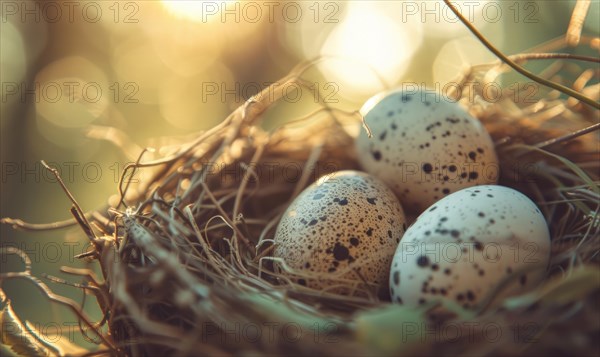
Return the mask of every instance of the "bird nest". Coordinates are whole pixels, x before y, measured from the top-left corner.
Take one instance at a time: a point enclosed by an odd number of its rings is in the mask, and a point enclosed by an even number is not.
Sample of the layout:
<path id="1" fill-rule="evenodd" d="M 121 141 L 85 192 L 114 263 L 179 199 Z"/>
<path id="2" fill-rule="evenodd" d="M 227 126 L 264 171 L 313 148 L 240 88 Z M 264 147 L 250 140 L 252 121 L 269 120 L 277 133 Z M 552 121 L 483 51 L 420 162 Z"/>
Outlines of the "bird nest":
<path id="1" fill-rule="evenodd" d="M 259 124 L 264 113 L 282 98 L 290 83 L 309 91 L 312 87 L 302 79 L 312 62 L 298 68 L 236 109 L 220 124 L 189 141 L 162 147 L 153 155 L 144 150 L 135 162 L 125 167 L 112 207 L 84 213 L 71 195 L 73 216 L 90 240 L 90 252 L 79 256 L 100 266 L 101 278 L 86 270 L 64 267 L 63 272 L 82 277 L 84 283 L 75 285 L 97 300 L 105 318 L 95 322 L 78 303 L 53 293 L 47 283 L 31 275 L 28 257 L 18 249 L 4 249 L 3 254 L 17 254 L 26 264 L 23 272 L 2 272 L 0 282 L 19 278 L 31 281 L 53 302 L 67 306 L 79 317 L 81 334 L 98 344 L 97 350 L 84 352 L 45 341 L 12 311 L 9 298 L 1 292 L 1 318 L 20 327 L 2 332 L 2 342 L 18 352 L 34 355 L 95 354 L 128 355 L 393 355 L 460 354 L 509 355 L 593 354 L 598 352 L 600 273 L 598 264 L 600 247 L 598 134 L 589 132 L 597 126 L 599 112 L 580 101 L 542 87 L 533 102 L 526 91 L 503 90 L 492 94 L 468 83 L 493 83 L 510 68 L 500 62 L 475 66 L 460 74 L 452 92 L 444 93 L 462 104 L 485 125 L 495 143 L 501 169 L 500 184 L 517 189 L 536 202 L 548 222 L 552 239 L 551 262 L 544 282 L 526 294 L 505 299 L 497 306 L 482 306 L 474 310 L 445 305 L 444 314 L 431 314 L 439 302 L 413 308 L 390 303 L 389 297 L 375 294 L 341 295 L 296 284 L 284 262 L 272 257 L 274 231 L 283 212 L 298 194 L 321 175 L 344 169 L 359 169 L 353 147 L 355 133 L 347 128 L 361 125 L 360 113 L 334 109 L 321 99 L 319 110 L 267 131 Z M 576 61 L 555 57 L 545 76 L 566 83 L 575 72 L 574 89 L 597 101 L 599 85 L 590 82 L 599 72 L 578 67 Z M 26 229 L 33 227 L 18 220 L 6 219 L 2 222 Z M 145 173 L 136 183 L 128 179 L 136 171 Z M 515 62 L 535 59 L 533 55 L 515 56 Z"/>

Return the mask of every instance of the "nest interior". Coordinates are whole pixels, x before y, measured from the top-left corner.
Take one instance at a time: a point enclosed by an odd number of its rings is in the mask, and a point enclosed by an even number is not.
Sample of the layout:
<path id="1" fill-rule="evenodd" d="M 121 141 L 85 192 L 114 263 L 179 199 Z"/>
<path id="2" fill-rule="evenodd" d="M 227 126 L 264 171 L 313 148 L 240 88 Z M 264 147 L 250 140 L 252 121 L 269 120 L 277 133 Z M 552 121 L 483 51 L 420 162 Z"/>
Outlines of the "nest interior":
<path id="1" fill-rule="evenodd" d="M 359 169 L 347 125 L 359 126 L 361 116 L 326 106 L 301 119 L 269 131 L 260 127 L 261 116 L 282 97 L 286 83 L 295 83 L 310 91 L 302 79 L 303 66 L 245 103 L 221 123 L 190 141 L 161 148 L 159 158 L 147 159 L 150 154 L 143 151 L 136 162 L 126 167 L 115 205 L 86 215 L 76 207 L 71 210 L 90 239 L 93 248 L 85 259 L 97 261 L 103 276 L 101 280 L 86 273 L 84 278 L 105 314 L 104 320 L 94 323 L 76 303 L 47 294 L 54 301 L 71 306 L 82 322 L 82 332 L 100 345 L 94 354 L 135 355 L 240 355 L 257 354 L 334 355 L 466 353 L 474 354 L 513 355 L 528 351 L 540 354 L 595 354 L 600 347 L 596 337 L 600 330 L 598 298 L 600 231 L 599 212 L 599 141 L 597 133 L 568 137 L 573 132 L 596 123 L 598 112 L 577 101 L 565 98 L 555 91 L 547 91 L 532 104 L 505 92 L 491 100 L 488 94 L 462 85 L 476 80 L 485 84 L 507 69 L 498 63 L 473 68 L 460 76 L 461 91 L 448 94 L 465 105 L 484 124 L 494 140 L 501 165 L 500 184 L 522 191 L 536 202 L 549 222 L 552 238 L 552 258 L 546 281 L 528 294 L 508 299 L 498 307 L 472 310 L 450 307 L 448 315 L 433 317 L 427 313 L 435 306 L 412 309 L 396 305 L 380 295 L 346 296 L 309 289 L 277 273 L 273 266 L 281 262 L 270 258 L 275 228 L 284 209 L 304 188 L 322 175 L 344 169 Z M 33 340 L 22 348 L 25 352 L 66 353 L 59 347 Z M 125 178 L 136 170 L 144 171 L 146 179 L 132 185 Z M 598 94 L 598 87 L 590 83 L 590 93 Z M 3 296 L 4 308 L 9 301 Z"/>

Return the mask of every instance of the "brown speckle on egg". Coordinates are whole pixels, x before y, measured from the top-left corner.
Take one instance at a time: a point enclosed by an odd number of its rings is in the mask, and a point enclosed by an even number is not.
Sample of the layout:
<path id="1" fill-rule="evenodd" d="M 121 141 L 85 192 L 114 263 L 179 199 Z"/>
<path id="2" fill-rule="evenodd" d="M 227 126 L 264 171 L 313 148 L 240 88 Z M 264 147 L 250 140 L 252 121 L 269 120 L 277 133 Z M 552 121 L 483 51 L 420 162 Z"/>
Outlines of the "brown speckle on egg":
<path id="1" fill-rule="evenodd" d="M 382 282 L 389 281 L 389 267 L 396 247 L 405 230 L 405 218 L 401 205 L 393 192 L 378 179 L 368 174 L 356 171 L 340 171 L 324 177 L 308 187 L 292 202 L 282 217 L 276 230 L 274 256 L 280 258 L 303 279 L 307 287 L 315 289 L 328 288 L 332 285 L 342 285 L 342 288 L 332 291 L 342 293 L 353 291 L 352 285 L 356 283 L 364 289 L 374 289 Z M 280 273 L 288 273 L 280 269 L 276 266 Z"/>
<path id="2" fill-rule="evenodd" d="M 482 185 L 460 190 L 445 197 L 421 214 L 407 230 L 398 247 L 391 266 L 391 274 L 398 272 L 410 278 L 395 286 L 392 302 L 396 296 L 402 296 L 403 305 L 413 306 L 421 304 L 421 300 L 453 299 L 467 309 L 476 308 L 484 301 L 494 304 L 511 295 L 524 293 L 543 278 L 550 259 L 550 236 L 545 218 L 531 200 L 519 192 L 507 187 Z M 520 273 L 509 279 L 510 283 L 500 285 L 510 275 L 525 270 L 528 274 Z M 527 250 L 534 243 L 536 250 Z M 392 278 L 389 285 L 394 285 Z M 492 301 L 484 300 L 489 297 Z"/>
<path id="3" fill-rule="evenodd" d="M 441 196 L 438 192 L 448 195 L 463 188 L 484 184 L 495 184 L 499 175 L 490 175 L 490 168 L 499 167 L 492 140 L 483 126 L 457 103 L 449 100 L 429 101 L 424 98 L 438 93 L 428 90 L 413 94 L 397 90 L 381 94 L 367 102 L 361 111 L 374 137 L 370 139 L 365 130 L 361 131 L 356 140 L 357 155 L 360 163 L 365 170 L 377 176 L 396 192 L 405 209 L 410 212 L 419 213 L 432 204 Z"/>

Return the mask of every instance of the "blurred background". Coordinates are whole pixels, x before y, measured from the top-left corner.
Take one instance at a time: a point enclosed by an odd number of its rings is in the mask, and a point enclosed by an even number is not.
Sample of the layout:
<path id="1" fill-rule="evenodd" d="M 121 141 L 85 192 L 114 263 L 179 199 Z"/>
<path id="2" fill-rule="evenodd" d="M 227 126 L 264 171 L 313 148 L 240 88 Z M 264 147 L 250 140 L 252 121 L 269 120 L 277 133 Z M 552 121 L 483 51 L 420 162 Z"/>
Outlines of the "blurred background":
<path id="1" fill-rule="evenodd" d="M 66 183 L 85 210 L 103 207 L 116 192 L 116 183 L 124 164 L 133 160 L 142 146 L 163 146 L 170 137 L 193 136 L 195 132 L 214 126 L 244 101 L 288 73 L 298 62 L 324 56 L 305 76 L 330 105 L 347 110 L 359 109 L 365 100 L 380 90 L 407 82 L 439 89 L 456 78 L 468 65 L 490 62 L 495 59 L 464 27 L 441 1 L 300 1 L 278 2 L 206 1 L 1 1 L 0 39 L 2 96 L 0 125 L 2 174 L 0 215 L 42 224 L 70 218 L 69 202 L 51 175 L 38 164 L 42 158 L 59 169 Z M 473 21 L 485 36 L 506 54 L 519 53 L 565 33 L 575 1 L 456 1 L 463 14 Z M 31 254 L 35 276 L 44 273 L 64 277 L 59 271 L 60 265 L 85 266 L 71 257 L 86 249 L 86 240 L 77 228 L 38 233 L 21 232 L 2 225 L 0 241 L 3 247 L 16 246 Z M 3 285 L 16 311 L 40 329 L 50 342 L 56 333 L 65 336 L 77 330 L 74 315 L 45 301 L 29 283 L 8 282 Z M 291 90 L 283 104 L 266 113 L 269 126 L 308 113 L 316 103 L 309 92 Z M 600 20 L 598 1 L 593 1 L 583 32 L 598 37 Z M 81 302 L 80 289 L 52 283 L 53 290 Z M 1 271 L 23 269 L 17 258 L 2 256 Z M 90 305 L 88 311 L 97 319 L 101 314 Z M 78 337 L 73 341 L 90 346 Z"/>

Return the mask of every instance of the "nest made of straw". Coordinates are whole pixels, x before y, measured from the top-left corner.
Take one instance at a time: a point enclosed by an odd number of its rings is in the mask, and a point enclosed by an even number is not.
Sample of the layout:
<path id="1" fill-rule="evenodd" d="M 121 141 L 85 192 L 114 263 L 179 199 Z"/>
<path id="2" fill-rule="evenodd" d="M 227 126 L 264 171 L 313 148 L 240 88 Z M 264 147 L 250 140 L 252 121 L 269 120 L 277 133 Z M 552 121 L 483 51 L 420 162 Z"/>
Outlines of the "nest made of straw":
<path id="1" fill-rule="evenodd" d="M 296 70 L 244 104 L 221 123 L 189 142 L 161 148 L 162 159 L 144 160 L 145 151 L 122 173 L 124 178 L 134 170 L 146 170 L 150 177 L 134 185 L 123 179 L 119 186 L 120 199 L 113 208 L 85 214 L 74 201 L 72 213 L 93 243 L 90 253 L 80 258 L 98 261 L 103 275 L 102 280 L 87 272 L 64 268 L 68 273 L 84 275 L 86 293 L 95 295 L 106 317 L 94 323 L 77 303 L 53 294 L 46 284 L 32 276 L 29 269 L 19 273 L 2 273 L 0 281 L 20 277 L 34 282 L 53 301 L 70 307 L 81 320 L 81 331 L 100 346 L 93 354 L 132 355 L 372 355 L 459 354 L 515 355 L 594 354 L 599 351 L 600 313 L 598 302 L 600 290 L 599 148 L 598 134 L 575 135 L 571 134 L 598 123 L 598 112 L 579 101 L 562 97 L 558 91 L 545 91 L 533 104 L 505 91 L 491 100 L 487 94 L 464 84 L 473 82 L 490 83 L 508 68 L 498 63 L 476 66 L 460 75 L 458 91 L 450 93 L 482 121 L 495 141 L 502 172 L 500 184 L 516 188 L 533 199 L 544 213 L 552 233 L 552 260 L 546 281 L 529 294 L 507 299 L 500 306 L 472 311 L 448 306 L 449 313 L 433 321 L 427 313 L 433 305 L 411 310 L 372 295 L 350 297 L 312 290 L 276 273 L 273 265 L 281 263 L 270 258 L 274 230 L 283 211 L 301 190 L 321 175 L 343 169 L 358 169 L 351 135 L 344 129 L 348 123 L 359 124 L 359 115 L 331 108 L 322 102 L 322 108 L 293 123 L 266 132 L 259 124 L 262 114 L 282 97 L 286 84 L 293 83 L 311 90 L 301 77 L 313 62 Z M 35 331 L 16 317 L 5 294 L 0 294 L 2 319 L 22 326 L 20 339 L 3 332 L 2 342 L 25 354 L 84 354 L 70 346 L 56 346 L 40 340 Z M 596 101 L 599 97 L 599 85 L 588 81 L 599 76 L 598 70 L 585 70 L 568 61 L 557 59 L 544 75 L 554 79 L 565 71 L 577 73 L 574 88 Z M 27 229 L 27 224 L 6 218 L 3 222 Z M 29 267 L 26 254 L 13 249 L 4 254 L 18 254 Z"/>

